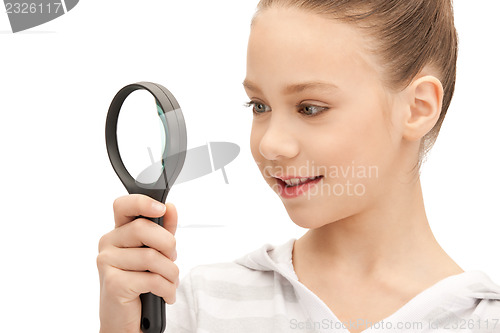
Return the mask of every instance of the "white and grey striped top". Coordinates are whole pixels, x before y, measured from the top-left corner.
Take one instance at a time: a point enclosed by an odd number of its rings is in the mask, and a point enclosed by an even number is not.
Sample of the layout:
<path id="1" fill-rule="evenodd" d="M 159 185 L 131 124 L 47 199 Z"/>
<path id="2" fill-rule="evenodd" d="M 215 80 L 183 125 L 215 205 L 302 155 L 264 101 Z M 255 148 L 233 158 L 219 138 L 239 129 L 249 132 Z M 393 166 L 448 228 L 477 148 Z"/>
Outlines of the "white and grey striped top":
<path id="1" fill-rule="evenodd" d="M 181 333 L 194 332 L 198 333 L 295 332 L 328 332 L 349 333 L 349 325 L 356 323 L 342 323 L 322 300 L 300 282 L 295 274 L 292 263 L 292 250 L 295 239 L 291 239 L 285 243 L 278 246 L 268 244 L 232 262 L 196 266 L 182 279 L 177 291 L 176 302 L 172 305 L 167 305 L 167 333 Z M 423 291 L 390 316 L 376 323 L 357 322 L 357 324 L 367 328 L 362 332 L 492 332 L 500 332 L 500 286 L 496 285 L 486 274 L 480 271 L 469 271 L 445 278 Z"/>

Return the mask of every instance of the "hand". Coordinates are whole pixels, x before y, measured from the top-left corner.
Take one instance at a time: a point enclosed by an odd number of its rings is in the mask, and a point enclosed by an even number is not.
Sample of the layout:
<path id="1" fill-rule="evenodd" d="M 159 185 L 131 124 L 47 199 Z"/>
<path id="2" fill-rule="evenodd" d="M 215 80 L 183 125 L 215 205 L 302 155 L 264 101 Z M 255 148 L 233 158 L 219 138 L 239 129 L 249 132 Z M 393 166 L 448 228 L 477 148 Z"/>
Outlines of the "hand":
<path id="1" fill-rule="evenodd" d="M 97 264 L 100 281 L 100 309 L 101 333 L 140 333 L 141 305 L 139 294 L 150 292 L 164 299 L 167 304 L 174 304 L 176 291 L 179 282 L 179 268 L 173 263 L 176 259 L 176 244 L 174 235 L 177 227 L 177 214 L 175 206 L 171 203 L 163 204 L 145 195 L 133 194 L 116 199 L 113 205 L 115 224 L 115 229 L 101 237 L 99 244 L 99 253 L 97 257 Z M 153 218 L 163 216 L 164 228 L 145 218 L 135 218 L 140 215 Z"/>

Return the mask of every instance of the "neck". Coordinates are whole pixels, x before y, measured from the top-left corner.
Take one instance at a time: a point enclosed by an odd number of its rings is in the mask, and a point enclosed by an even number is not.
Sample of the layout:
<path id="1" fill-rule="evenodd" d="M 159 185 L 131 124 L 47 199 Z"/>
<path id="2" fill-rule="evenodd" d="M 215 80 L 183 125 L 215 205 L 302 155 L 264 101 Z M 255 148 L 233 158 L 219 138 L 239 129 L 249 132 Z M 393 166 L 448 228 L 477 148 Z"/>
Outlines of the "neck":
<path id="1" fill-rule="evenodd" d="M 373 206 L 360 213 L 325 225 L 319 228 L 309 230 L 302 238 L 298 240 L 295 248 L 313 255 L 308 255 L 312 265 L 319 265 L 333 271 L 360 276 L 376 276 L 383 272 L 406 272 L 410 275 L 438 268 L 442 275 L 454 271 L 458 274 L 461 270 L 448 256 L 437 242 L 430 228 L 425 212 L 420 180 L 418 178 L 411 186 L 407 184 L 397 185 L 387 194 L 379 198 Z"/>

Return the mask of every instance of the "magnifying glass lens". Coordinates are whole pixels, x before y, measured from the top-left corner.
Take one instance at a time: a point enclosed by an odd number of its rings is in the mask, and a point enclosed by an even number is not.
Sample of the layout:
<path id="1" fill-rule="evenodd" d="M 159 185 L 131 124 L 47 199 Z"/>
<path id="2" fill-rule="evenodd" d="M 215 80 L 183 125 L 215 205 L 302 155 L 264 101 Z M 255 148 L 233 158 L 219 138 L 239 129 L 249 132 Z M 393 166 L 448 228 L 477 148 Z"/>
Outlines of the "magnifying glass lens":
<path id="1" fill-rule="evenodd" d="M 164 124 L 165 118 L 164 112 L 155 97 L 147 90 L 142 89 L 132 92 L 125 100 L 121 108 L 117 124 L 117 134 L 118 150 L 124 165 L 129 173 L 138 183 L 149 184 L 155 183 L 162 173 L 164 168 L 163 163 L 163 157 L 165 153 L 167 135 Z"/>
<path id="2" fill-rule="evenodd" d="M 169 135 L 166 124 L 166 116 L 164 112 L 164 111 L 159 103 L 159 101 L 155 99 L 156 103 L 157 110 L 160 122 L 159 123 L 160 128 L 159 132 L 161 133 L 161 148 L 162 154 L 167 154 L 166 148 L 168 147 L 167 144 L 167 138 L 169 138 Z"/>

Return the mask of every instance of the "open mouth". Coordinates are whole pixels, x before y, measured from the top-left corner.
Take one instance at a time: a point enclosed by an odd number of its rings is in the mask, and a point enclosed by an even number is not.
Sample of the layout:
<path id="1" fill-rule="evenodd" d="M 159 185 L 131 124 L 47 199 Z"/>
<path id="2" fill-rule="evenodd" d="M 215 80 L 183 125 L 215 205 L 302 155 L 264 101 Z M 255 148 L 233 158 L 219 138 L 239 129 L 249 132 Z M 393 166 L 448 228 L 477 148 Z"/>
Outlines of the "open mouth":
<path id="1" fill-rule="evenodd" d="M 312 177 L 305 179 L 302 178 L 301 180 L 297 179 L 293 179 L 285 181 L 282 180 L 278 178 L 276 178 L 278 182 L 280 182 L 283 186 L 287 188 L 294 187 L 306 184 L 312 182 L 313 182 L 317 181 L 325 176 L 321 175 L 320 176 Z"/>

